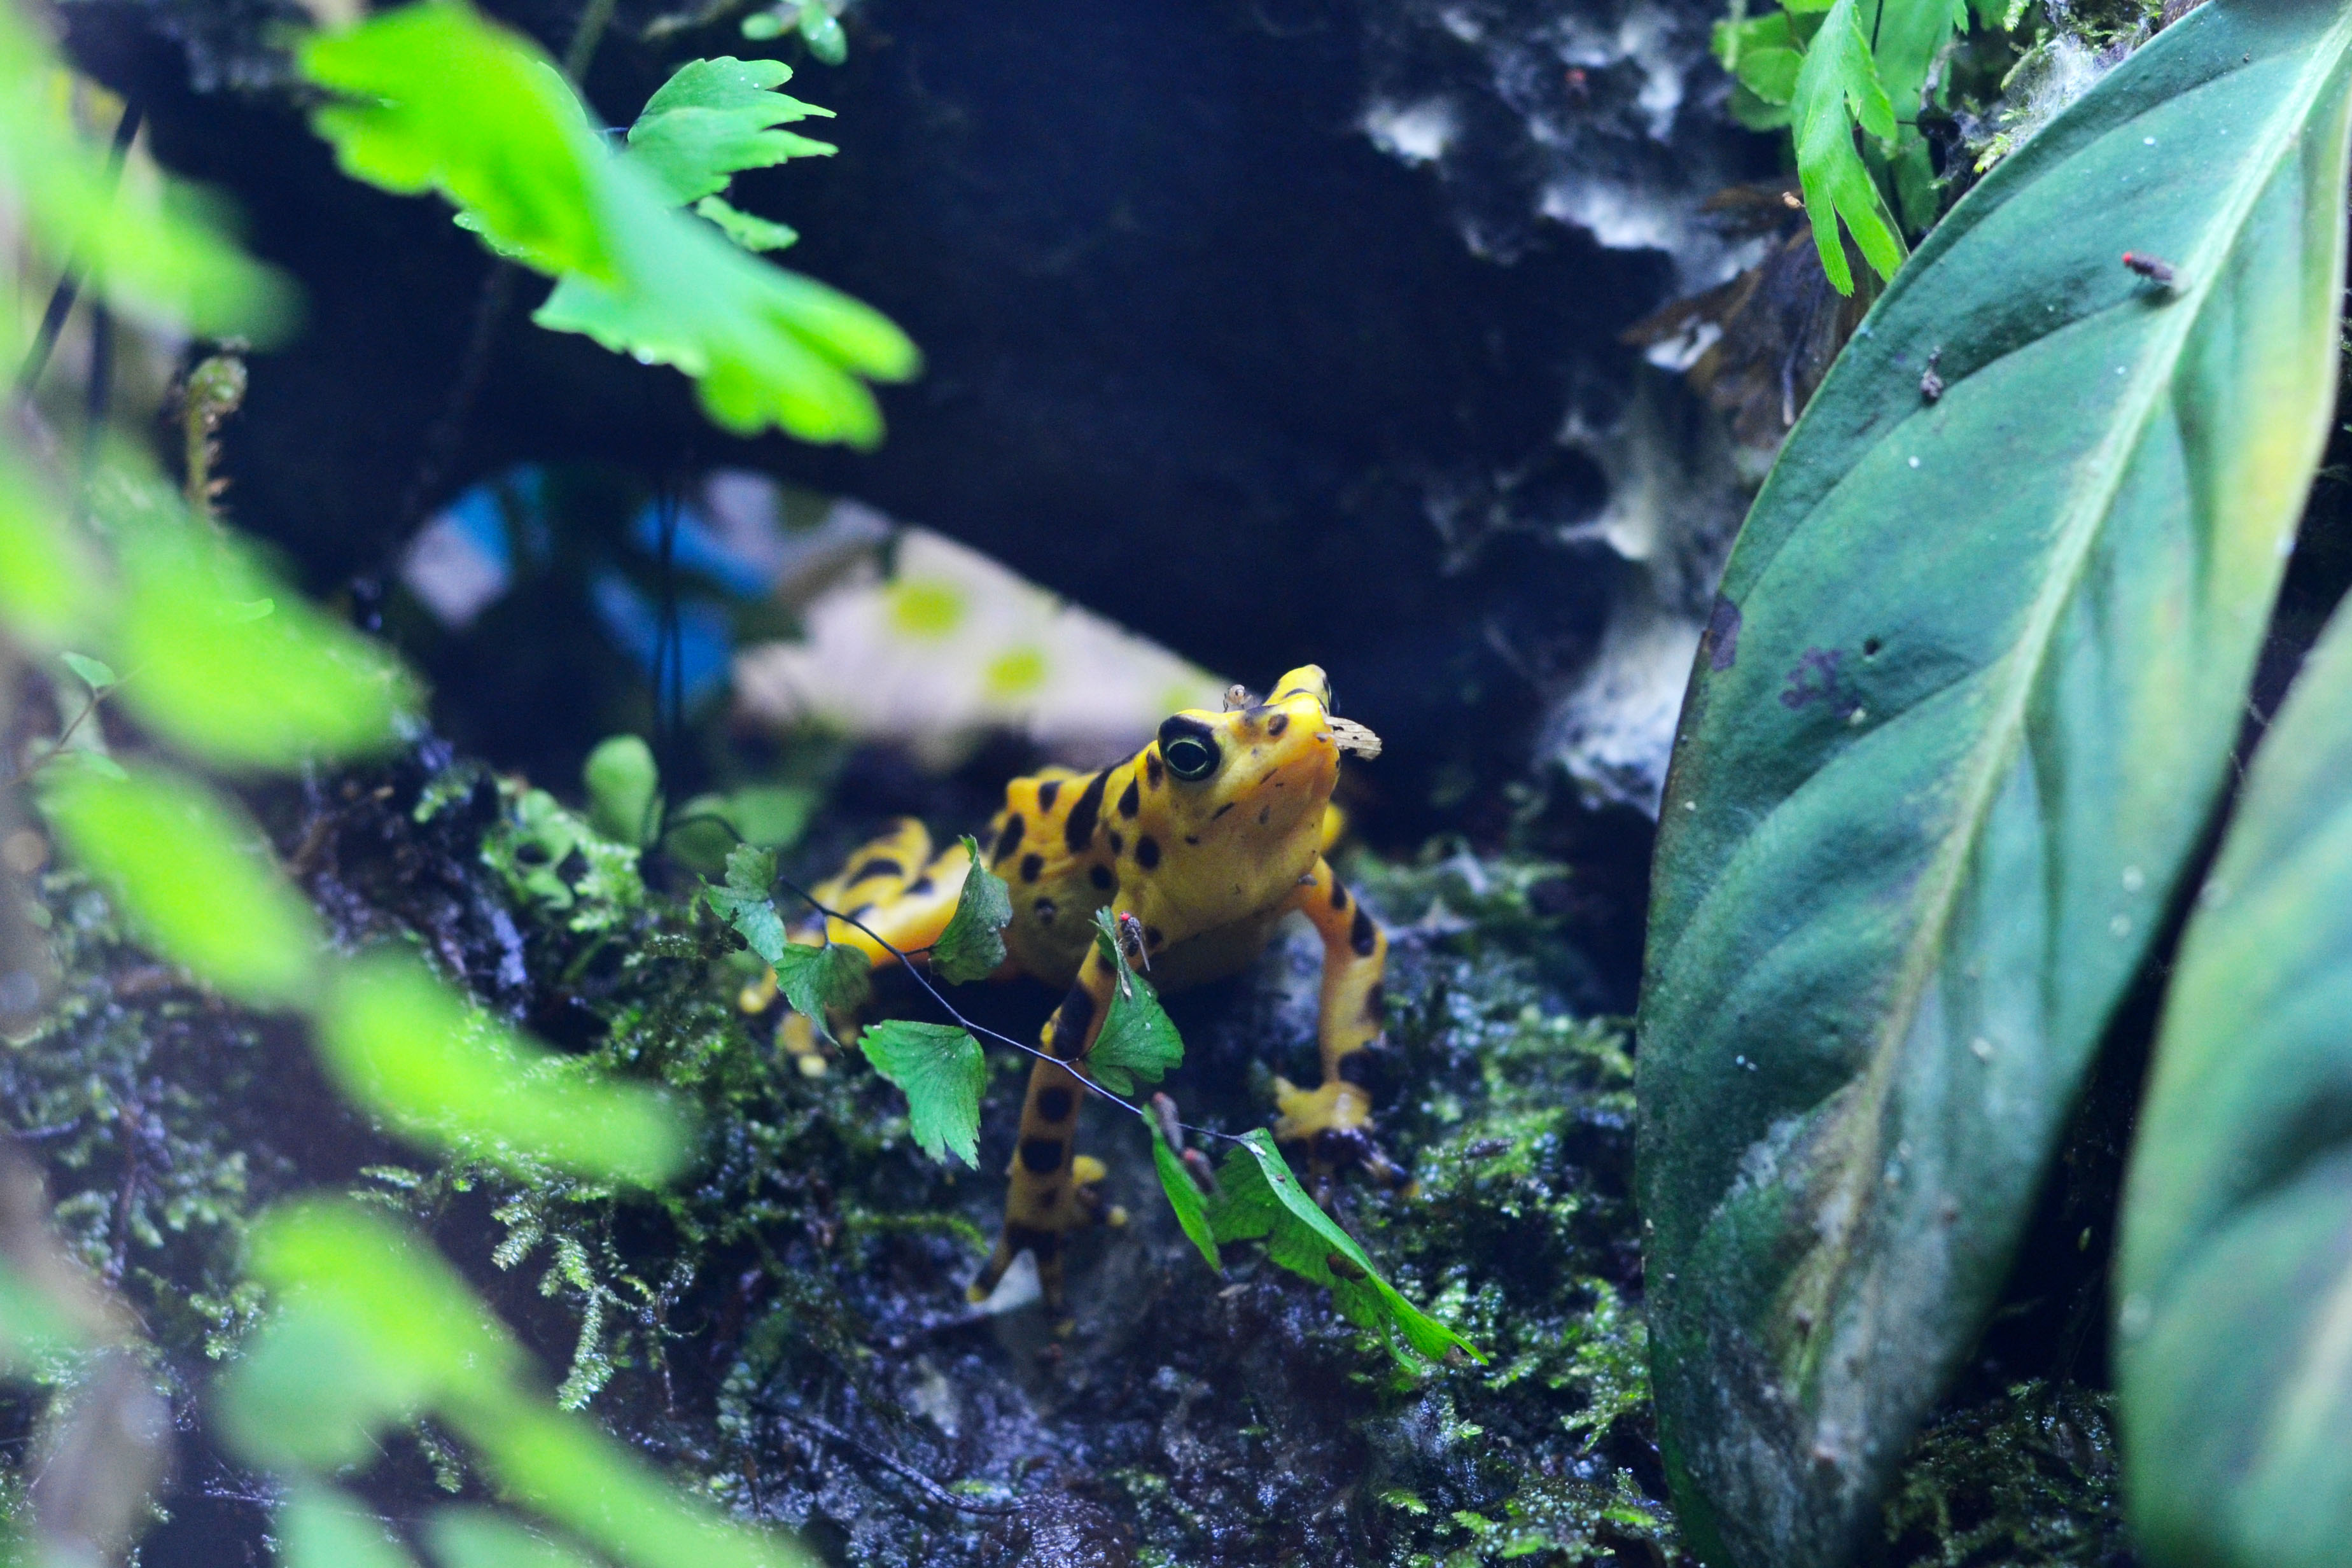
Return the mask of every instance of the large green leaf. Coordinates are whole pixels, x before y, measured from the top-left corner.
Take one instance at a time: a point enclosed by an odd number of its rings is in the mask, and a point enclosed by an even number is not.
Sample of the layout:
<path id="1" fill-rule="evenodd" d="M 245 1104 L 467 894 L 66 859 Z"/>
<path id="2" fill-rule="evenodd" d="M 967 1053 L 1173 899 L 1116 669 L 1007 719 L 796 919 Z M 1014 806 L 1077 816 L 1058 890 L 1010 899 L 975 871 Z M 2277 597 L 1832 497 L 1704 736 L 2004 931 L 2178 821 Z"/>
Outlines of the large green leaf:
<path id="1" fill-rule="evenodd" d="M 1830 1564 L 1847 1556 L 1917 1420 L 1982 1325 L 2093 1048 L 2162 917 L 2224 779 L 2252 661 L 2329 415 L 2342 260 L 2347 61 L 2352 11 L 2330 0 L 2211 0 L 2133 57 L 1989 176 L 1941 224 L 1888 289 L 1810 406 L 1746 524 L 1691 680 L 1656 861 L 1639 1073 L 1649 1300 L 1662 1436 L 1689 1538 L 1716 1563 Z M 2170 288 L 2139 278 L 2118 262 L 2126 248 L 2172 263 Z M 1946 391 L 1929 402 L 1919 377 L 1937 352 Z"/>
<path id="2" fill-rule="evenodd" d="M 2261 747 L 2235 818 L 2179 952 L 2127 1187 L 2118 1273 L 2119 1356 L 2129 1494 L 2141 1542 L 2156 1563 L 2297 1568 L 2341 1563 L 2352 1531 L 2352 612 L 2340 610 Z"/>

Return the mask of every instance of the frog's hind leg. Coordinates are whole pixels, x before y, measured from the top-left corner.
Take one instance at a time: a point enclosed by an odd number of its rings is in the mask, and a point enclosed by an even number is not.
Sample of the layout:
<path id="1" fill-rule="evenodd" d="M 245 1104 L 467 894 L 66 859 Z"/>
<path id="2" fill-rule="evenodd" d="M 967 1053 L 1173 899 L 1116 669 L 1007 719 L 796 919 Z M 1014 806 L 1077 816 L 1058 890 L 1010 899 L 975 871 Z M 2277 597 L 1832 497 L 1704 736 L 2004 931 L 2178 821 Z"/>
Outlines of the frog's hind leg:
<path id="1" fill-rule="evenodd" d="M 1098 1160 L 1072 1154 L 1080 1107 L 1089 1091 L 1075 1064 L 1091 1047 L 1108 1007 L 1115 978 L 1098 952 L 1091 948 L 1077 980 L 1043 1031 L 1041 1043 L 1048 1058 L 1034 1061 L 1024 1104 L 1003 1228 L 993 1254 L 969 1290 L 971 1301 L 985 1300 L 1023 1250 L 1035 1257 L 1041 1288 L 1049 1310 L 1058 1312 L 1064 1300 L 1063 1239 L 1068 1232 L 1101 1219 L 1118 1224 L 1125 1215 L 1103 1199 L 1097 1187 L 1106 1172 Z"/>
<path id="2" fill-rule="evenodd" d="M 1358 1164 L 1383 1184 L 1403 1187 L 1411 1178 L 1379 1150 L 1370 1133 L 1373 1055 L 1384 1027 L 1384 974 L 1388 939 L 1366 909 L 1341 886 L 1326 860 L 1318 857 L 1291 901 L 1315 926 L 1324 947 L 1319 1026 L 1321 1084 L 1308 1091 L 1277 1078 L 1278 1140 L 1306 1143 L 1313 1175 L 1327 1181 L 1337 1171 Z"/>
<path id="3" fill-rule="evenodd" d="M 815 902 L 837 914 L 823 921 L 812 913 L 793 928 L 789 940 L 799 945 L 818 946 L 829 942 L 857 948 L 877 967 L 898 962 L 894 952 L 912 954 L 934 942 L 953 913 L 970 863 L 961 841 L 933 856 L 929 833 L 919 821 L 905 817 L 849 857 L 840 872 L 811 890 Z M 778 1041 L 806 1074 L 822 1074 L 825 1062 L 811 1019 L 791 1013 L 779 1024 Z M 740 1001 L 745 1011 L 761 1011 L 773 1001 L 776 983 L 772 970 L 746 988 Z M 851 1029 L 853 1018 L 829 1019 L 838 1035 Z"/>

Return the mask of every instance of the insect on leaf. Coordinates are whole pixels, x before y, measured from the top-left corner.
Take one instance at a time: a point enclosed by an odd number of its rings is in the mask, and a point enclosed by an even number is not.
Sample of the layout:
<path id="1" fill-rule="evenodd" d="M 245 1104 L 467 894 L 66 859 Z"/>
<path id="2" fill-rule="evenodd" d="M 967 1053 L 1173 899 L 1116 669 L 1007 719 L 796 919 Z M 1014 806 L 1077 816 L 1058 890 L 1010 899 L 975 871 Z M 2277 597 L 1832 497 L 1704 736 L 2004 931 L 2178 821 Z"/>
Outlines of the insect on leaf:
<path id="1" fill-rule="evenodd" d="M 1736 543 L 1687 692 L 1656 848 L 1637 1071 L 1649 1324 L 1661 1436 L 1687 1539 L 1706 1562 L 1804 1566 L 1852 1561 L 1910 1438 L 1991 1310 L 2097 1044 L 2158 932 L 2223 788 L 2279 579 L 2327 431 L 2336 386 L 2352 13 L 2333 0 L 2210 0 L 2158 35 L 1991 172 L 1943 218 L 1874 308 L 1790 435 Z M 2121 266 L 2126 248 L 2174 260 L 2169 289 Z M 1945 387 L 1931 402 L 1919 381 L 1932 362 Z"/>
<path id="2" fill-rule="evenodd" d="M 913 1138 L 934 1160 L 944 1160 L 949 1152 L 976 1169 L 980 1100 L 988 1076 L 984 1055 L 977 1041 L 961 1027 L 892 1018 L 869 1026 L 860 1035 L 860 1048 L 879 1073 L 907 1094 Z"/>
<path id="3" fill-rule="evenodd" d="M 1097 910 L 1097 949 L 1118 976 L 1105 1020 L 1082 1064 L 1087 1075 L 1121 1098 L 1133 1097 L 1139 1080 L 1155 1083 L 1183 1060 L 1182 1042 L 1149 983 L 1134 972 L 1117 936 L 1116 918 L 1108 908 Z"/>
<path id="4" fill-rule="evenodd" d="M 965 835 L 961 840 L 970 864 L 953 915 L 934 945 L 930 956 L 931 973 L 951 984 L 987 979 L 1006 961 L 1006 949 L 1002 933 L 1013 916 L 1008 885 L 986 866 L 974 837 Z"/>
<path id="5" fill-rule="evenodd" d="M 1154 1118 L 1145 1117 L 1152 1139 L 1155 1170 L 1183 1234 L 1194 1243 L 1213 1272 L 1223 1272 L 1216 1238 L 1208 1218 L 1202 1195 L 1185 1166 L 1181 1156 L 1171 1146 Z"/>
<path id="6" fill-rule="evenodd" d="M 1341 1314 L 1360 1328 L 1380 1332 L 1399 1362 L 1413 1364 L 1399 1343 L 1425 1359 L 1438 1360 L 1455 1348 L 1480 1363 L 1486 1357 L 1453 1330 L 1424 1314 L 1378 1274 L 1364 1249 L 1301 1188 L 1268 1131 L 1261 1127 L 1245 1135 L 1227 1155 L 1218 1172 L 1219 1194 L 1207 1206 L 1207 1218 L 1216 1241 L 1265 1239 L 1270 1258 L 1330 1290 Z"/>

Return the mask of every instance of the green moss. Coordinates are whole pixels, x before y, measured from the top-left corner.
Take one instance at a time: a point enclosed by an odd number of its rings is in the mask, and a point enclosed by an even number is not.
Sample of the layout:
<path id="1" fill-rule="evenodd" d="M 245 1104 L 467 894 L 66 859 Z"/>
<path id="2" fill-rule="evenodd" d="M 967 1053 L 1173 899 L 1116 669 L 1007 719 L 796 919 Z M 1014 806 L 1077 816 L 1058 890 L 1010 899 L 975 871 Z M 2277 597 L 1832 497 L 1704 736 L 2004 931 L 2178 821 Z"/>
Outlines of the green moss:
<path id="1" fill-rule="evenodd" d="M 993 1236 L 1002 1186 L 925 1159 L 908 1138 L 905 1100 L 847 1051 L 821 1077 L 803 1076 L 735 1000 L 752 966 L 675 867 L 636 865 L 557 802 L 457 766 L 326 791 L 326 816 L 285 825 L 284 842 L 324 846 L 314 884 L 348 942 L 407 936 L 529 1027 L 617 1073 L 663 1082 L 700 1117 L 702 1156 L 688 1180 L 659 1194 L 425 1159 L 383 1138 L 333 1101 L 292 1030 L 219 1005 L 123 943 L 95 890 L 53 878 L 47 899 L 68 981 L 65 1005 L 37 1039 L 0 1049 L 0 1101 L 45 1156 L 63 1228 L 79 1257 L 118 1277 L 190 1393 L 261 1305 L 236 1272 L 245 1218 L 275 1194 L 308 1184 L 350 1189 L 425 1226 L 545 1360 L 550 1384 L 727 1506 L 799 1530 L 828 1563 L 974 1564 L 1006 1560 L 1028 1526 L 1131 1532 L 1135 1561 L 1194 1568 L 1676 1561 L 1649 1408 L 1633 1166 L 1632 1049 L 1622 1021 L 1578 1016 L 1564 999 L 1585 972 L 1537 897 L 1559 868 L 1442 847 L 1409 867 L 1358 857 L 1348 876 L 1394 934 L 1379 1136 L 1420 1178 L 1410 1196 L 1348 1190 L 1339 1212 L 1397 1286 L 1488 1352 L 1489 1363 L 1403 1369 L 1314 1288 L 1237 1247 L 1222 1280 L 1207 1272 L 1159 1200 L 1139 1130 L 1090 1111 L 1081 1145 L 1108 1158 L 1134 1224 L 1073 1241 L 1074 1335 L 1055 1337 L 1037 1312 L 975 1318 L 961 1293 Z M 2105 1414 L 2095 1396 L 2033 1384 L 1993 1407 L 1948 1418 L 1925 1438 L 1888 1513 L 1889 1563 L 2090 1563 L 2116 1536 Z M 1181 999 L 1189 1060 L 1169 1081 L 1189 1120 L 1237 1131 L 1267 1119 L 1271 1072 L 1312 1070 L 1312 946 L 1276 952 L 1251 984 Z M 372 1487 L 424 1504 L 476 1484 L 461 1451 L 428 1427 L 389 1447 Z M 1007 1158 L 1024 1067 L 1002 1052 L 983 1105 L 983 1161 Z M 972 988 L 968 998 L 1010 1033 L 1034 1029 L 1052 996 Z M 1017 1520 L 956 1509 L 952 1498 L 984 1508 L 1020 1500 Z M 922 999 L 884 984 L 884 1005 L 904 1010 Z"/>
<path id="2" fill-rule="evenodd" d="M 2073 1384 L 2033 1381 L 2014 1386 L 2000 1399 L 1946 1415 L 1918 1438 L 1886 1510 L 1883 1564 L 1889 1568 L 1970 1568 L 1992 1564 L 2105 1564 L 2121 1558 L 2127 1544 L 2121 1516 L 2111 1395 Z"/>

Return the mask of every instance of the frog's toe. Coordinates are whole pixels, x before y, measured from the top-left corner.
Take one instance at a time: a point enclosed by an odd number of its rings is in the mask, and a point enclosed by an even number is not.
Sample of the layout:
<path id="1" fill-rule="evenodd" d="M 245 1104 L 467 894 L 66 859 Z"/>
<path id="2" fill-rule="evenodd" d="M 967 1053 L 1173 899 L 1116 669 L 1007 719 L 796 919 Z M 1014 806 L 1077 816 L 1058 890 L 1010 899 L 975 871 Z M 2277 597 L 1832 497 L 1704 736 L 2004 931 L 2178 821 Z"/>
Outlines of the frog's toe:
<path id="1" fill-rule="evenodd" d="M 1308 1091 L 1276 1079 L 1277 1103 L 1280 1113 L 1275 1131 L 1278 1142 L 1305 1144 L 1311 1175 L 1324 1179 L 1350 1169 L 1360 1169 L 1379 1185 L 1403 1189 L 1411 1184 L 1410 1173 L 1389 1159 L 1371 1137 L 1370 1095 L 1360 1086 L 1337 1079 Z"/>
<path id="2" fill-rule="evenodd" d="M 1313 1089 L 1303 1089 L 1278 1077 L 1276 1080 L 1277 1108 L 1280 1113 L 1276 1130 L 1278 1142 L 1311 1142 L 1326 1131 L 1362 1129 L 1370 1121 L 1370 1095 L 1360 1086 L 1335 1078 Z"/>
<path id="3" fill-rule="evenodd" d="M 1063 1242 L 1069 1233 L 1095 1224 L 1124 1225 L 1129 1217 L 1124 1208 L 1109 1202 L 1100 1188 L 1108 1170 L 1099 1159 L 1079 1154 L 1070 1160 L 1070 1181 L 1056 1190 L 1037 1209 L 1024 1209 L 1016 1196 L 1014 1210 L 1006 1219 L 991 1258 L 967 1289 L 968 1300 L 975 1303 L 987 1300 L 1022 1251 L 1032 1252 L 1037 1263 L 1040 1284 L 1048 1307 L 1059 1311 L 1063 1299 Z"/>

